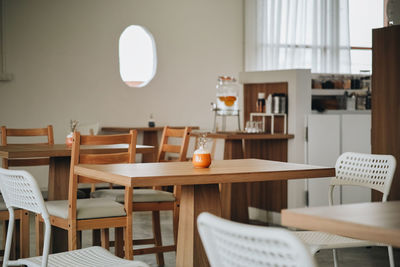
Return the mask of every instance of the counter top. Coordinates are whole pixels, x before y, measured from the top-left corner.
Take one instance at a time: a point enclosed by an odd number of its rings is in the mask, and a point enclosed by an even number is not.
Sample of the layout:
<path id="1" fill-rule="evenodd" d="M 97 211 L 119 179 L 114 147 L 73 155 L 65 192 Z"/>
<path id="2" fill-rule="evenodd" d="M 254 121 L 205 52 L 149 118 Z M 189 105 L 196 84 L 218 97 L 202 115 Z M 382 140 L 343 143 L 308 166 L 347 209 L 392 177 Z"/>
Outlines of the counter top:
<path id="1" fill-rule="evenodd" d="M 225 139 L 236 140 L 243 139 L 252 140 L 256 140 L 281 139 L 293 139 L 295 135 L 291 134 L 278 134 L 262 133 L 258 133 L 236 132 L 220 132 L 212 133 L 210 132 L 205 135 L 209 138 L 216 138 Z M 205 133 L 203 132 L 199 131 L 195 131 L 191 133 L 191 136 L 200 136 Z"/>

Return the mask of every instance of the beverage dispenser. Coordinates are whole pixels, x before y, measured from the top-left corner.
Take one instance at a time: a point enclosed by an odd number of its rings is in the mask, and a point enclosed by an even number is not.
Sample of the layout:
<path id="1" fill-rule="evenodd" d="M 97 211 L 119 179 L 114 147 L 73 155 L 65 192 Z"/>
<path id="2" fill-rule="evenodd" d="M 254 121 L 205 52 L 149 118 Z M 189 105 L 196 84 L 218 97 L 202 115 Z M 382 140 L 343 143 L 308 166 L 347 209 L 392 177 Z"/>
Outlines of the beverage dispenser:
<path id="1" fill-rule="evenodd" d="M 217 129 L 217 117 L 222 117 L 222 126 L 220 130 L 225 131 L 226 129 L 226 116 L 237 116 L 238 120 L 238 129 L 240 130 L 239 104 L 239 86 L 236 82 L 235 78 L 228 76 L 219 76 L 216 88 L 216 104 L 212 103 L 213 107 L 214 115 L 214 125 L 213 130 L 216 131 Z"/>

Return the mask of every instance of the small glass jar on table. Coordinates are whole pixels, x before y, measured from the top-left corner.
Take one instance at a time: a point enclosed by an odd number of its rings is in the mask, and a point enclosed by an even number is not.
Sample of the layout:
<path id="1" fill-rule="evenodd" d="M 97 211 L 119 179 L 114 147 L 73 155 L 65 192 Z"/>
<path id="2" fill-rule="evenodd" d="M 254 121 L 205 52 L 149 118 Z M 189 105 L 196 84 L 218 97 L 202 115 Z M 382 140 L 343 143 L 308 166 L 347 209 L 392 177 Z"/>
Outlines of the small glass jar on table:
<path id="1" fill-rule="evenodd" d="M 198 139 L 198 148 L 194 151 L 192 161 L 194 167 L 197 168 L 208 168 L 211 164 L 211 155 L 209 151 L 206 147 L 207 140 L 206 136 L 207 134 L 206 133 L 202 133 Z"/>

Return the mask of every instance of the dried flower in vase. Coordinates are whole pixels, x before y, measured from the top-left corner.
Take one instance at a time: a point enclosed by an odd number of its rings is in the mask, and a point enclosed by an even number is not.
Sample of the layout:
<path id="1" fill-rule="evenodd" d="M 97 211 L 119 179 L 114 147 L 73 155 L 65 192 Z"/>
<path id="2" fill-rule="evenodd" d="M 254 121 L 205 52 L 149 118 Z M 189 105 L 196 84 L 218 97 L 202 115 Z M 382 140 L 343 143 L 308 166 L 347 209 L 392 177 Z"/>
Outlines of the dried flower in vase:
<path id="1" fill-rule="evenodd" d="M 74 132 L 76 129 L 79 123 L 79 121 L 75 120 L 70 120 L 70 126 L 71 132 Z"/>
<path id="2" fill-rule="evenodd" d="M 198 140 L 198 148 L 205 148 L 205 147 L 207 143 L 207 133 L 201 133 Z"/>

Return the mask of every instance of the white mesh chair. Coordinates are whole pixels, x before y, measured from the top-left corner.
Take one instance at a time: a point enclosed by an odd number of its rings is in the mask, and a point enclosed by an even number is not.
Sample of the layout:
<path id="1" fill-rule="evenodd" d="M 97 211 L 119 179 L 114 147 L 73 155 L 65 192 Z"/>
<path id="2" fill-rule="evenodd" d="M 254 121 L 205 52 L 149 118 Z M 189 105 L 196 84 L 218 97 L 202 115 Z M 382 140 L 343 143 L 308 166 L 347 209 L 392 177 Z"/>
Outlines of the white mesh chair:
<path id="1" fill-rule="evenodd" d="M 316 266 L 313 258 L 308 249 L 292 232 L 282 228 L 263 227 L 238 223 L 223 219 L 208 213 L 202 213 L 198 216 L 197 223 L 198 230 L 209 261 L 210 265 L 214 267 L 246 267 L 250 266 L 255 267 L 268 266 L 281 267 L 285 266 L 298 267 L 309 267 Z"/>
<path id="2" fill-rule="evenodd" d="M 113 266 L 149 267 L 145 263 L 137 261 L 130 261 L 119 258 L 115 256 L 105 249 L 100 247 L 91 247 L 72 251 L 49 255 L 49 251 L 51 230 L 49 215 L 40 191 L 35 179 L 27 171 L 9 170 L 0 168 L 0 189 L 10 215 L 10 221 L 7 233 L 5 252 L 3 262 L 3 266 L 27 265 L 28 266 Z M 14 225 L 14 208 L 18 208 L 30 211 L 39 214 L 43 217 L 45 224 L 45 231 L 43 255 L 38 257 L 20 259 L 16 261 L 9 261 L 11 242 Z"/>
<path id="3" fill-rule="evenodd" d="M 396 161 L 394 157 L 390 155 L 384 155 L 366 154 L 350 152 L 345 152 L 338 159 L 335 168 L 337 176 L 331 179 L 329 191 L 329 205 L 333 205 L 333 191 L 335 186 L 360 186 L 374 189 L 383 193 L 382 202 L 386 201 L 389 193 L 396 166 Z M 327 233 L 315 231 L 299 231 L 294 233 L 304 242 L 308 245 L 312 254 L 322 249 L 333 249 L 334 267 L 338 266 L 338 261 L 335 249 L 342 248 L 373 246 L 380 245 L 387 246 L 382 244 L 378 244 L 370 241 L 360 240 L 345 237 Z M 390 266 L 394 267 L 393 251 L 391 246 L 388 247 Z"/>

